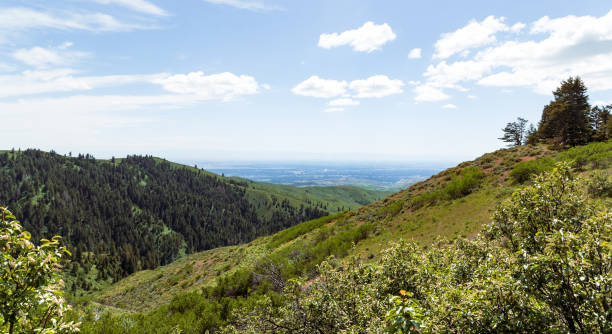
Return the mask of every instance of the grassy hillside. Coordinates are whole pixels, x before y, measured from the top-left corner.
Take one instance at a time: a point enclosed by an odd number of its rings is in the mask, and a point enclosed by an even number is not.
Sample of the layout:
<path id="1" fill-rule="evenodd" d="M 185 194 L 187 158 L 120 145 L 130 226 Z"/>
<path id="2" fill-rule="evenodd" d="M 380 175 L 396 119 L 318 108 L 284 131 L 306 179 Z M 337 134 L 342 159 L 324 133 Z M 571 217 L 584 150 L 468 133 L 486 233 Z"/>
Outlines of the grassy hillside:
<path id="1" fill-rule="evenodd" d="M 126 278 L 93 296 L 90 302 L 83 300 L 81 306 L 89 305 L 90 311 L 100 316 L 110 307 L 115 315 L 119 309 L 129 318 L 134 311 L 148 316 L 136 318 L 146 322 L 156 318 L 156 314 L 174 314 L 178 319 L 186 313 L 177 312 L 176 308 L 192 292 L 199 298 L 231 308 L 247 303 L 258 295 L 272 295 L 282 287 L 270 282 L 285 282 L 292 277 L 304 277 L 307 285 L 320 274 L 317 265 L 330 256 L 341 258 L 354 254 L 366 262 L 378 262 L 384 249 L 396 240 L 413 240 L 425 246 L 440 237 L 453 238 L 474 236 L 489 221 L 496 205 L 529 182 L 531 176 L 551 169 L 556 162 L 568 162 L 583 180 L 581 184 L 590 193 L 596 193 L 608 206 L 612 204 L 612 142 L 591 144 L 561 152 L 549 150 L 546 146 L 524 146 L 496 151 L 444 171 L 403 191 L 358 209 L 302 223 L 272 235 L 259 238 L 247 244 L 220 248 L 191 255 L 169 265 L 152 270 L 139 272 Z M 262 278 L 269 283 L 261 285 Z"/>
<path id="2" fill-rule="evenodd" d="M 390 242 L 404 239 L 426 244 L 439 237 L 453 238 L 472 235 L 478 232 L 482 225 L 490 221 L 492 212 L 498 203 L 522 185 L 512 177 L 513 173 L 533 161 L 568 161 L 579 167 L 578 171 L 588 178 L 592 170 L 602 166 L 608 173 L 612 164 L 612 142 L 576 148 L 562 153 L 552 151 L 543 146 L 524 146 L 496 151 L 444 171 L 391 196 L 358 209 L 326 218 L 300 224 L 273 235 L 259 238 L 247 244 L 216 249 L 192 255 L 170 265 L 151 271 L 140 272 L 125 279 L 99 294 L 95 299 L 101 303 L 132 310 L 148 310 L 168 300 L 177 293 L 216 284 L 215 279 L 244 267 L 251 267 L 264 259 L 273 259 L 293 264 L 294 268 L 287 269 L 287 273 L 309 273 L 316 262 L 329 255 L 359 254 L 363 259 L 374 261 Z M 454 195 L 449 195 L 444 192 L 456 193 L 449 186 L 455 186 L 467 171 L 482 171 L 476 182 Z M 292 261 L 287 261 L 283 256 L 289 257 Z"/>
<path id="3" fill-rule="evenodd" d="M 268 204 L 272 202 L 286 200 L 292 205 L 297 207 L 311 203 L 323 203 L 325 208 L 328 212 L 333 213 L 355 209 L 383 198 L 393 193 L 388 191 L 375 191 L 353 186 L 318 186 L 298 187 L 286 185 L 273 184 L 242 179 L 232 178 L 241 181 L 248 185 L 247 190 L 247 198 L 252 205 L 260 209 L 259 214 L 263 217 L 269 217 L 272 213 Z"/>

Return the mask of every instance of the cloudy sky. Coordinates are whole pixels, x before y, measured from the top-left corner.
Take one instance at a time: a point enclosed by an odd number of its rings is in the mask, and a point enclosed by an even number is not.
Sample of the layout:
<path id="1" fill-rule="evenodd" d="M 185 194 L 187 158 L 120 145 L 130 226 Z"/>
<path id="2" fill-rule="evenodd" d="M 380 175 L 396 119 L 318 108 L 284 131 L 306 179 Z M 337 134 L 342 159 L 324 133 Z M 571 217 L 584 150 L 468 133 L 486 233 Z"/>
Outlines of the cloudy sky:
<path id="1" fill-rule="evenodd" d="M 176 160 L 431 160 L 456 161 L 475 157 L 504 145 L 496 139 L 505 123 L 521 116 L 537 123 L 543 106 L 551 100 L 551 91 L 565 78 L 579 74 L 587 84 L 593 104 L 612 103 L 612 4 L 608 1 L 389 1 L 195 0 L 87 0 L 21 1 L 0 0 L 0 149 L 31 147 L 64 152 L 93 153 L 97 158 L 130 154 L 152 154 Z"/>

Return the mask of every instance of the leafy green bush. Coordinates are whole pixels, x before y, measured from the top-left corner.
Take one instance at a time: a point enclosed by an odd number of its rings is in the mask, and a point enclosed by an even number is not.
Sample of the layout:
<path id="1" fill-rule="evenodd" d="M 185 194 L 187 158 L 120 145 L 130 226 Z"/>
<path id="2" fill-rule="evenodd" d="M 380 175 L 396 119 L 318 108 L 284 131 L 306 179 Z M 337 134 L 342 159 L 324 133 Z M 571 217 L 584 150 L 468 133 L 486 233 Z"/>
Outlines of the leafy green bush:
<path id="1" fill-rule="evenodd" d="M 236 320 L 226 330 L 230 332 L 267 333 L 360 333 L 380 332 L 387 325 L 391 333 L 612 333 L 612 312 L 609 305 L 612 292 L 612 210 L 589 202 L 567 166 L 562 166 L 535 180 L 535 185 L 518 191 L 496 211 L 494 222 L 480 235 L 471 240 L 459 239 L 452 242 L 440 241 L 424 249 L 415 243 L 402 242 L 383 252 L 381 264 L 363 264 L 355 257 L 341 263 L 332 259 L 321 264 L 319 278 L 308 283 L 301 280 L 293 281 L 284 291 L 284 303 L 275 307 L 265 296 L 255 309 L 236 309 Z M 390 297 L 400 294 L 404 297 Z"/>
<path id="2" fill-rule="evenodd" d="M 197 292 L 191 292 L 175 296 L 170 303 L 146 314 L 113 314 L 109 312 L 104 313 L 98 321 L 86 321 L 83 325 L 83 333 L 102 334 L 145 333 L 172 333 L 195 334 L 210 332 L 226 324 L 224 317 L 227 317 L 236 304 L 241 302 L 230 299 L 223 299 L 219 301 L 212 300 Z"/>
<path id="3" fill-rule="evenodd" d="M 450 176 L 450 179 L 443 188 L 428 191 L 415 196 L 411 200 L 412 208 L 418 208 L 444 200 L 457 199 L 468 195 L 478 188 L 482 182 L 484 174 L 478 167 L 470 167 L 462 170 L 460 174 Z"/>
<path id="4" fill-rule="evenodd" d="M 510 201 L 503 204 L 496 212 L 494 222 L 488 233 L 493 240 L 503 240 L 502 247 L 514 255 L 512 271 L 512 277 L 516 277 L 523 293 L 538 302 L 547 311 L 541 315 L 551 324 L 549 331 L 556 330 L 573 333 L 608 333 L 612 331 L 612 314 L 609 303 L 612 292 L 612 210 L 587 202 L 586 197 L 567 165 L 562 165 L 543 177 L 538 177 L 534 186 L 515 193 Z"/>
<path id="5" fill-rule="evenodd" d="M 455 199 L 463 197 L 469 194 L 475 190 L 481 183 L 482 178 L 484 177 L 484 173 L 479 169 L 475 167 L 471 167 L 462 170 L 460 176 L 456 176 L 451 179 L 443 189 L 444 196 L 451 199 Z"/>
<path id="6" fill-rule="evenodd" d="M 399 214 L 403 208 L 405 202 L 402 200 L 397 200 L 389 204 L 390 201 L 386 201 L 385 205 L 380 207 L 377 211 L 376 214 L 376 218 L 381 219 L 383 219 L 387 217 L 393 217 Z"/>
<path id="7" fill-rule="evenodd" d="M 591 178 L 587 182 L 587 191 L 592 195 L 598 197 L 612 197 L 612 176 L 608 173 L 604 171 L 597 171 L 591 174 Z"/>
<path id="8" fill-rule="evenodd" d="M 575 147 L 563 152 L 558 155 L 558 159 L 561 161 L 571 162 L 572 167 L 580 169 L 589 165 L 593 168 L 605 168 L 612 164 L 612 141 L 602 142 L 592 143 L 587 145 Z"/>
<path id="9" fill-rule="evenodd" d="M 312 241 L 284 249 L 271 255 L 271 260 L 283 268 L 283 277 L 288 278 L 297 277 L 303 275 L 314 276 L 319 273 L 317 266 L 330 256 L 341 257 L 346 256 L 353 245 L 366 238 L 373 229 L 375 225 L 371 223 L 365 223 L 357 227 L 347 226 L 336 226 L 321 230 L 318 235 L 314 237 Z"/>
<path id="10" fill-rule="evenodd" d="M 343 217 L 346 213 L 342 212 L 334 215 L 327 216 L 312 220 L 304 222 L 284 230 L 274 235 L 273 239 L 267 244 L 268 248 L 272 249 L 277 247 L 283 244 L 309 232 L 334 220 Z"/>
<path id="11" fill-rule="evenodd" d="M 433 203 L 437 202 L 442 199 L 442 192 L 439 190 L 430 190 L 432 191 L 427 191 L 415 196 L 411 198 L 411 202 L 412 208 L 416 209 L 427 205 Z"/>
<path id="12" fill-rule="evenodd" d="M 65 321 L 63 315 L 70 308 L 65 302 L 61 292 L 60 261 L 65 254 L 69 254 L 65 247 L 60 247 L 58 235 L 49 240 L 43 239 L 41 246 L 35 246 L 30 240 L 30 234 L 24 230 L 13 214 L 4 207 L 0 207 L 0 331 L 4 333 L 69 333 L 78 331 L 78 326 L 74 323 Z"/>
<path id="13" fill-rule="evenodd" d="M 529 180 L 534 176 L 553 169 L 555 164 L 553 160 L 549 158 L 526 161 L 518 163 L 513 167 L 509 175 L 513 179 L 515 183 L 523 183 Z"/>
<path id="14" fill-rule="evenodd" d="M 387 328 L 390 333 L 409 334 L 418 333 L 421 326 L 422 315 L 418 303 L 412 298 L 412 294 L 403 290 L 400 291 L 400 296 L 392 296 L 389 301 L 395 307 L 388 311 L 385 317 L 387 324 Z"/>

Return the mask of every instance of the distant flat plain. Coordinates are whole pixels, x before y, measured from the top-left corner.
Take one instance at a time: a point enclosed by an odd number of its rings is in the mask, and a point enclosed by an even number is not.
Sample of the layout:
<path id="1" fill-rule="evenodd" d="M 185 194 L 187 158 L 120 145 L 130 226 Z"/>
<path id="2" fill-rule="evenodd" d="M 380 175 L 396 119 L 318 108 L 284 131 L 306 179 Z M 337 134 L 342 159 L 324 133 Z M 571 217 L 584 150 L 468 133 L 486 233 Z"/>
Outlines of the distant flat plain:
<path id="1" fill-rule="evenodd" d="M 215 173 L 231 176 L 240 177 L 256 181 L 297 186 L 323 186 L 350 185 L 379 190 L 397 190 L 405 188 L 412 184 L 426 179 L 453 164 L 451 163 L 370 163 L 306 162 L 302 163 L 298 162 L 198 162 L 198 166 Z"/>

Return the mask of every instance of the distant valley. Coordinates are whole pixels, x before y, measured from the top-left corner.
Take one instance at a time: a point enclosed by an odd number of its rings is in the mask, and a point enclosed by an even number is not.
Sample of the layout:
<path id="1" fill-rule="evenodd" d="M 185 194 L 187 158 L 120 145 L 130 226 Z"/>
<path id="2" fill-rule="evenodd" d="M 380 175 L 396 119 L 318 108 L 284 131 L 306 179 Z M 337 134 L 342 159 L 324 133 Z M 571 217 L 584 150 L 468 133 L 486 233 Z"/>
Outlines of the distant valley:
<path id="1" fill-rule="evenodd" d="M 230 177 L 239 177 L 257 181 L 296 186 L 335 186 L 346 185 L 357 186 L 369 189 L 391 191 L 396 191 L 404 189 L 413 184 L 422 181 L 455 164 L 447 163 L 380 163 L 376 162 L 370 163 L 363 162 L 353 163 L 321 162 L 314 163 L 286 162 L 236 162 L 232 163 L 214 162 L 201 162 L 196 165 L 203 167 L 207 170 Z"/>

